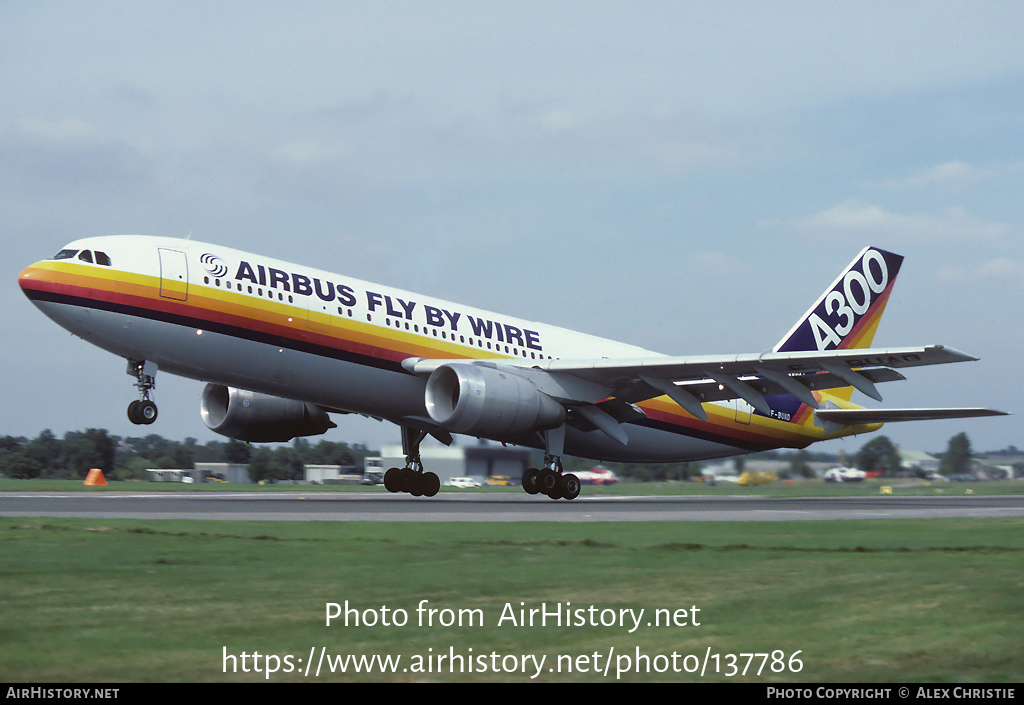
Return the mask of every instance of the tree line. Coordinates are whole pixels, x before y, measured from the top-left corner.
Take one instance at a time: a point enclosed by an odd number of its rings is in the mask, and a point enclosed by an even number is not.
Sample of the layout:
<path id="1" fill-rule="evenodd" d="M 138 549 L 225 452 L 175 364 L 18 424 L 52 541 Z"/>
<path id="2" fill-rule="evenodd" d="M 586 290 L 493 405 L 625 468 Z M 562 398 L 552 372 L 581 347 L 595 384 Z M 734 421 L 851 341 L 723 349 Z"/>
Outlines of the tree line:
<path id="1" fill-rule="evenodd" d="M 743 456 L 736 456 L 733 460 L 737 472 L 741 473 L 751 459 L 788 461 L 788 466 L 779 475 L 783 478 L 815 477 L 810 464 L 814 462 L 839 464 L 840 458 L 833 454 L 812 452 L 804 449 L 795 451 L 772 450 Z M 892 477 L 903 470 L 897 445 L 888 436 L 875 436 L 864 444 L 847 462 L 865 472 L 880 472 L 882 477 Z M 644 481 L 687 480 L 700 476 L 702 464 L 698 462 L 684 463 L 644 464 L 606 463 L 608 467 L 621 476 Z M 966 433 L 959 433 L 949 439 L 946 451 L 938 456 L 940 462 L 938 472 L 943 475 L 967 474 L 971 471 L 975 454 Z M 992 454 L 1017 455 L 1018 451 L 1014 446 Z M 572 464 L 579 471 L 589 460 Z"/>
<path id="2" fill-rule="evenodd" d="M 0 474 L 14 478 L 85 479 L 90 468 L 100 468 L 110 480 L 145 480 L 147 469 L 191 469 L 196 462 L 222 462 L 248 465 L 252 481 L 302 479 L 304 465 L 337 465 L 362 468 L 365 456 L 375 453 L 363 445 L 321 440 L 315 445 L 303 437 L 276 448 L 252 446 L 240 441 L 211 441 L 200 445 L 195 438 L 186 438 L 183 442 L 168 440 L 156 434 L 123 438 L 110 435 L 103 429 L 67 432 L 60 440 L 48 429 L 34 439 L 10 436 L 0 436 Z M 701 462 L 651 464 L 605 463 L 620 476 L 642 481 L 688 480 L 700 476 Z M 877 436 L 865 443 L 852 459 L 852 464 L 864 471 L 880 471 L 885 477 L 894 475 L 901 469 L 897 446 L 886 436 Z M 788 461 L 789 467 L 784 474 L 791 477 L 812 477 L 810 462 L 838 462 L 837 456 L 800 450 L 795 452 L 770 451 L 737 458 L 737 469 L 742 471 L 744 459 L 779 459 Z M 973 453 L 967 433 L 959 433 L 950 439 L 938 470 L 945 475 L 970 472 Z M 594 461 L 566 457 L 564 463 L 567 472 L 589 469 Z"/>
<path id="3" fill-rule="evenodd" d="M 108 480 L 145 480 L 147 469 L 191 469 L 196 462 L 223 462 L 249 465 L 252 481 L 302 479 L 304 466 L 318 464 L 362 467 L 364 457 L 373 453 L 364 446 L 322 440 L 315 445 L 302 438 L 276 448 L 251 446 L 241 441 L 211 441 L 201 445 L 195 438 L 186 438 L 183 442 L 168 440 L 156 434 L 124 438 L 110 435 L 105 429 L 88 429 L 83 432 L 69 431 L 60 440 L 48 429 L 35 438 L 0 436 L 0 473 L 11 478 L 84 479 L 91 468 L 100 468 Z"/>

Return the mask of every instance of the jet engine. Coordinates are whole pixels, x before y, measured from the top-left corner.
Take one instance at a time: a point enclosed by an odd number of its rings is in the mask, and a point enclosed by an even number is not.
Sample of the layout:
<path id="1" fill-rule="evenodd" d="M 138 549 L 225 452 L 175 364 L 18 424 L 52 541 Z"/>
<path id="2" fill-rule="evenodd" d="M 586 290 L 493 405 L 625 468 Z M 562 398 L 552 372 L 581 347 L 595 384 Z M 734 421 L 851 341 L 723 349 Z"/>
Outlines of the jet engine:
<path id="1" fill-rule="evenodd" d="M 230 438 L 250 442 L 286 442 L 298 436 L 319 435 L 336 426 L 329 418 L 326 412 L 317 405 L 214 384 L 207 384 L 201 397 L 201 413 L 204 423 L 213 431 Z"/>
<path id="2" fill-rule="evenodd" d="M 445 429 L 458 433 L 495 438 L 512 436 L 559 426 L 565 420 L 565 409 L 556 401 L 539 391 L 531 381 L 508 371 L 468 364 L 445 364 L 434 370 L 427 381 L 425 396 L 426 408 L 432 420 Z"/>

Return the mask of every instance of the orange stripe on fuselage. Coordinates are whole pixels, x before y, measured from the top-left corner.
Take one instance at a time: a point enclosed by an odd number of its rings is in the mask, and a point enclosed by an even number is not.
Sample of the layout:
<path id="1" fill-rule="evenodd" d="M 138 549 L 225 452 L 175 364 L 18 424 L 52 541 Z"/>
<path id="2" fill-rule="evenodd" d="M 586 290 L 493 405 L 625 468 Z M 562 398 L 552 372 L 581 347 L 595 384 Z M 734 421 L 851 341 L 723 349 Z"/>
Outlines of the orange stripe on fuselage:
<path id="1" fill-rule="evenodd" d="M 307 325 L 308 310 L 304 306 L 190 282 L 186 302 L 160 297 L 160 277 L 77 263 L 46 261 L 25 269 L 20 278 L 21 287 L 188 318 L 198 322 L 225 325 L 395 363 L 410 357 L 434 359 L 481 358 L 507 359 L 512 362 L 527 361 L 520 358 L 440 339 L 424 339 L 424 335 L 330 314 L 328 332 L 310 330 Z M 673 426 L 757 446 L 778 446 L 803 447 L 824 437 L 823 432 L 811 423 L 811 410 L 802 404 L 795 420 L 789 422 L 752 415 L 749 423 L 737 422 L 735 409 L 709 404 L 705 406 L 709 416 L 706 422 L 691 416 L 667 397 L 659 397 L 639 404 L 650 419 Z M 872 314 L 871 334 L 882 311 Z"/>
<path id="2" fill-rule="evenodd" d="M 802 447 L 823 437 L 821 430 L 801 423 L 787 422 L 753 414 L 749 423 L 737 422 L 735 408 L 708 404 L 703 406 L 709 417 L 706 422 L 692 416 L 664 395 L 638 404 L 649 418 L 673 425 L 728 437 L 751 444 L 770 446 L 780 446 Z"/>
<path id="3" fill-rule="evenodd" d="M 160 278 L 76 263 L 44 262 L 27 269 L 21 275 L 22 287 L 191 318 L 198 321 L 237 327 L 283 338 L 373 357 L 397 363 L 409 357 L 442 358 L 501 358 L 500 354 L 442 339 L 425 339 L 423 335 L 361 322 L 345 316 L 330 315 L 328 332 L 310 330 L 307 324 L 308 309 L 300 305 L 261 298 L 251 295 L 190 283 L 186 302 L 160 297 Z"/>

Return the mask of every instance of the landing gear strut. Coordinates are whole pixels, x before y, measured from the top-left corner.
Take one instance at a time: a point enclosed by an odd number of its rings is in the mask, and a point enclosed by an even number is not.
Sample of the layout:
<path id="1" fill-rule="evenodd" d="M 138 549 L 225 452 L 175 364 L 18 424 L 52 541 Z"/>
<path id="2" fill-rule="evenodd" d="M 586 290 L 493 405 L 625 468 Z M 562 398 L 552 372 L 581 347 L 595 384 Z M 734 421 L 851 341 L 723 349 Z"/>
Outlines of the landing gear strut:
<path id="1" fill-rule="evenodd" d="M 406 466 L 402 468 L 391 468 L 384 474 L 384 484 L 387 490 L 394 493 L 399 492 L 404 492 L 417 496 L 433 497 L 440 489 L 440 481 L 437 475 L 431 472 L 424 473 L 420 457 L 419 447 L 427 432 L 401 426 L 403 448 L 406 458 Z"/>
<path id="2" fill-rule="evenodd" d="M 555 429 L 550 430 L 544 433 L 546 450 L 543 468 L 530 468 L 522 476 L 522 486 L 528 494 L 544 493 L 550 498 L 555 500 L 560 499 L 572 500 L 579 496 L 581 488 L 580 480 L 574 474 L 564 474 L 560 459 L 564 446 L 565 425 Z"/>
<path id="3" fill-rule="evenodd" d="M 157 364 L 150 361 L 140 361 L 128 360 L 127 374 L 136 377 L 137 381 L 135 385 L 138 389 L 141 398 L 130 403 L 127 412 L 129 420 L 136 425 L 148 425 L 154 423 L 158 414 L 157 406 L 150 398 L 150 394 L 155 386 L 155 376 L 157 372 Z"/>

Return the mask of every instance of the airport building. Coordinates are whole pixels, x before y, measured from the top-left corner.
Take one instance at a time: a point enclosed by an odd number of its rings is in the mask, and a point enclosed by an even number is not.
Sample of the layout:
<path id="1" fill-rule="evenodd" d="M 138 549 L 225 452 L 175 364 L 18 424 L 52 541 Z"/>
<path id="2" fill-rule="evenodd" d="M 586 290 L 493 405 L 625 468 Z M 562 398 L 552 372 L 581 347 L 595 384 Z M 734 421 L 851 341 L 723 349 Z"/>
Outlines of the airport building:
<path id="1" fill-rule="evenodd" d="M 147 480 L 158 482 L 183 482 L 187 483 L 196 482 L 221 481 L 230 483 L 251 484 L 247 464 L 215 463 L 195 463 L 192 469 L 146 469 Z"/>
<path id="2" fill-rule="evenodd" d="M 422 444 L 420 455 L 425 471 L 436 473 L 442 484 L 454 477 L 472 477 L 482 482 L 518 484 L 531 459 L 531 450 L 487 444 L 468 446 L 446 446 Z M 182 482 L 199 482 L 220 481 L 239 484 L 252 484 L 247 465 L 226 463 L 196 463 L 192 469 L 147 469 L 149 481 Z M 336 465 L 305 465 L 303 480 L 312 484 L 359 483 L 363 478 L 363 469 Z M 367 458 L 374 461 L 379 460 L 381 470 L 405 466 L 405 457 L 400 444 L 382 446 L 381 458 Z"/>
<path id="3" fill-rule="evenodd" d="M 473 477 L 486 484 L 489 479 L 493 482 L 502 482 L 506 480 L 511 484 L 518 484 L 530 463 L 531 452 L 526 449 L 487 444 L 468 446 L 442 446 L 423 443 L 420 449 L 421 460 L 425 471 L 436 473 L 442 485 L 452 477 Z M 383 469 L 405 466 L 405 457 L 400 444 L 383 446 L 381 452 Z"/>

